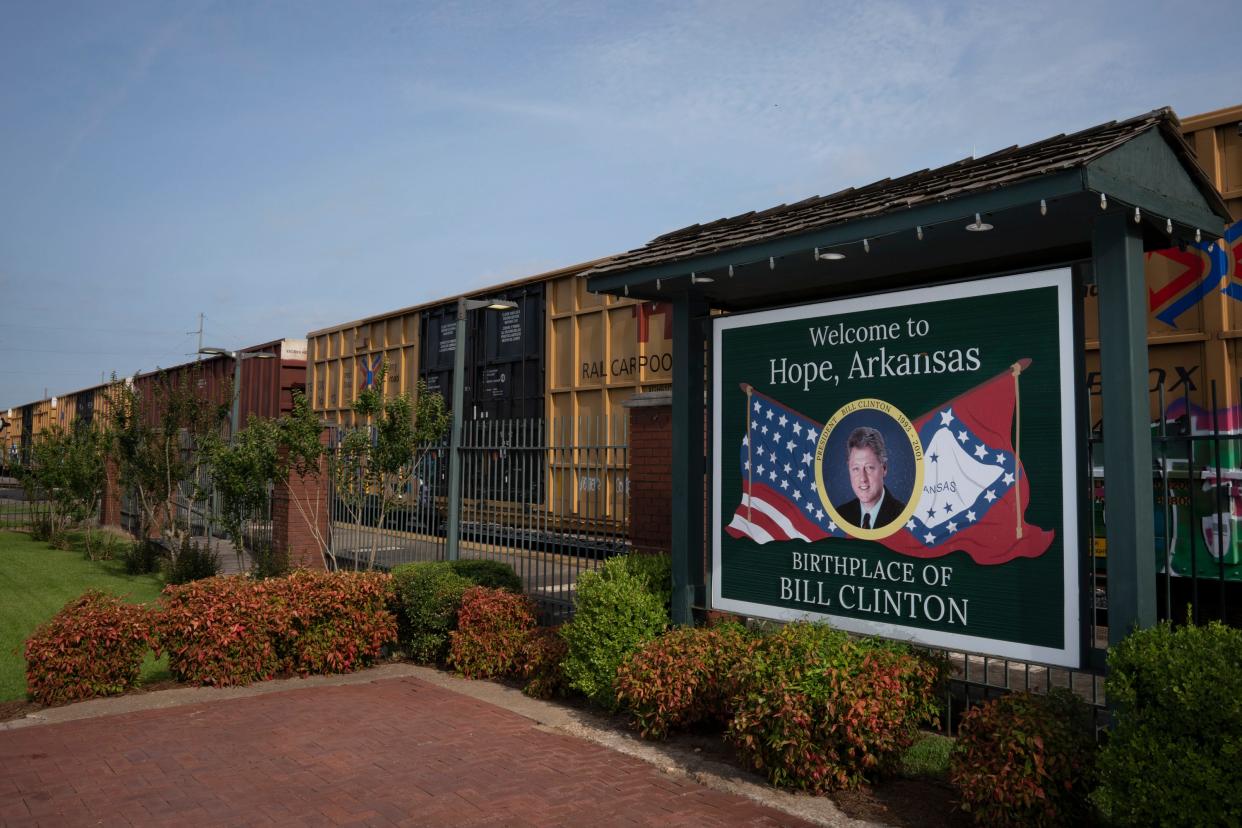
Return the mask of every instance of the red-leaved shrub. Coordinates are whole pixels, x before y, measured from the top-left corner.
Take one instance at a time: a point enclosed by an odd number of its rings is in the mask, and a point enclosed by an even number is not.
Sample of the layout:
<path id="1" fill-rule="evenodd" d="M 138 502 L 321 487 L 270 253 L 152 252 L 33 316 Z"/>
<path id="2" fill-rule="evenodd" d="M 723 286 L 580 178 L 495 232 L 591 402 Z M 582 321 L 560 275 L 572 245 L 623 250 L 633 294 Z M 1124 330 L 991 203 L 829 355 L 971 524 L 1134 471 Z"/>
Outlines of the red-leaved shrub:
<path id="1" fill-rule="evenodd" d="M 180 682 L 218 686 L 242 685 L 274 677 L 282 667 L 275 643 L 287 624 L 287 614 L 281 612 L 273 594 L 279 591 L 274 581 L 255 581 L 243 576 L 221 576 L 165 587 L 161 607 L 156 613 L 156 630 L 159 647 L 168 653 L 170 672 Z"/>
<path id="2" fill-rule="evenodd" d="M 912 744 L 920 723 L 935 718 L 944 665 L 916 654 L 902 646 L 875 641 L 856 641 L 823 625 L 794 623 L 759 641 L 748 657 L 739 662 L 732 675 L 738 689 L 728 735 L 744 760 L 778 786 L 795 787 L 818 793 L 857 786 L 869 777 L 890 771 L 904 750 Z"/>
<path id="3" fill-rule="evenodd" d="M 632 714 L 635 725 L 644 738 L 663 739 L 671 730 L 684 728 L 701 721 L 715 721 L 724 725 L 732 717 L 732 686 L 728 678 L 735 665 L 746 656 L 754 640 L 741 624 L 725 623 L 712 627 L 688 627 L 674 629 L 649 642 L 619 667 L 616 682 L 617 698 Z"/>
<path id="4" fill-rule="evenodd" d="M 124 692 L 136 683 L 150 637 L 150 625 L 146 610 L 99 591 L 90 590 L 68 604 L 27 639 L 24 652 L 26 662 L 27 692 L 30 699 L 44 705 L 57 704 Z"/>
<path id="5" fill-rule="evenodd" d="M 568 644 L 560 633 L 560 627 L 539 627 L 530 633 L 523 644 L 519 659 L 518 675 L 525 680 L 523 691 L 526 695 L 541 699 L 548 699 L 565 694 L 567 681 L 562 665 L 568 650 Z"/>
<path id="6" fill-rule="evenodd" d="M 971 814 L 976 823 L 999 826 L 1046 826 L 1083 824 L 1092 813 L 1088 797 L 1096 782 L 1094 724 L 1092 711 L 1086 703 L 1064 688 L 1057 688 L 1045 695 L 1013 693 L 971 709 L 963 718 L 950 766 L 950 780 L 959 793 L 961 808 Z"/>
<path id="7" fill-rule="evenodd" d="M 160 645 L 168 652 L 173 677 L 189 683 L 228 686 L 268 679 L 281 672 L 293 671 L 303 675 L 352 671 L 380 654 L 384 645 L 396 640 L 397 622 L 388 608 L 391 592 L 391 577 L 380 573 L 324 572 L 298 571 L 284 578 L 257 580 L 236 576 L 212 578 L 166 588 L 157 624 Z"/>
<path id="8" fill-rule="evenodd" d="M 350 672 L 366 664 L 380 655 L 384 646 L 397 639 L 397 619 L 388 608 L 392 595 L 392 578 L 385 573 L 319 572 L 299 570 L 282 579 L 267 581 L 279 612 L 284 614 L 284 622 L 275 629 L 277 636 L 275 646 L 283 667 L 303 675 Z"/>
<path id="9" fill-rule="evenodd" d="M 502 677 L 516 673 L 520 667 L 522 647 L 536 626 L 536 609 L 529 597 L 504 590 L 476 586 L 466 590 L 463 595 L 457 621 L 457 629 L 450 633 L 449 664 L 465 677 L 472 678 Z"/>

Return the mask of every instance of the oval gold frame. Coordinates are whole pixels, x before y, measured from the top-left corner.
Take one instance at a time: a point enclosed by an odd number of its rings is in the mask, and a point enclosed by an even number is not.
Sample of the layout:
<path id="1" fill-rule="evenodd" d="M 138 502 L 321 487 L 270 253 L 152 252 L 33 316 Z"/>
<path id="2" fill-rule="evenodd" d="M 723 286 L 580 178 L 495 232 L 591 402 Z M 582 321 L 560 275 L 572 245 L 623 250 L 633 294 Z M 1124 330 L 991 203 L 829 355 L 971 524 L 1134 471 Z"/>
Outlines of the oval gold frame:
<path id="1" fill-rule="evenodd" d="M 916 510 L 924 478 L 923 449 L 917 432 L 910 421 L 901 410 L 886 401 L 869 397 L 855 400 L 840 407 L 824 425 L 820 435 L 815 456 L 815 475 L 816 489 L 821 502 L 834 521 L 842 528 L 848 527 L 848 533 L 850 537 L 866 540 L 880 540 L 900 530 Z M 900 517 L 881 527 L 864 529 L 843 520 L 828 498 L 824 483 L 823 462 L 829 436 L 845 416 L 863 410 L 875 410 L 893 419 L 902 429 L 910 441 L 915 463 L 914 480 L 909 500 Z"/>

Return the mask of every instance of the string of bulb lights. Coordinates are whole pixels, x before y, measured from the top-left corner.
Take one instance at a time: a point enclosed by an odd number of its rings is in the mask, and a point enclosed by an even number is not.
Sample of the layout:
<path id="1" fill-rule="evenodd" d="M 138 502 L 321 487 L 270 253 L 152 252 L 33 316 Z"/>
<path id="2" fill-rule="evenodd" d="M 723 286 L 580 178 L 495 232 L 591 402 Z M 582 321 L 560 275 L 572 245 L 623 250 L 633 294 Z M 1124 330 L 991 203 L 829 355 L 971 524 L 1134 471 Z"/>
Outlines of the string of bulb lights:
<path id="1" fill-rule="evenodd" d="M 840 261 L 849 258 L 844 250 L 861 247 L 864 255 L 871 253 L 873 245 L 878 241 L 908 234 L 912 229 L 904 229 L 862 236 L 852 240 L 811 248 L 814 261 Z M 913 231 L 917 241 L 923 241 L 928 231 L 952 225 L 960 226 L 966 231 L 976 233 L 988 232 L 994 229 L 994 224 L 984 221 L 980 211 L 954 218 L 932 223 L 915 225 Z M 766 261 L 769 270 L 776 270 L 778 256 L 769 257 L 733 263 L 725 268 L 728 278 L 734 278 L 736 270 L 762 264 Z M 1175 222 L 1170 218 L 1164 216 L 1165 232 L 1172 238 L 1176 226 L 1193 229 L 1195 244 L 1201 244 L 1203 235 L 1200 228 Z M 1142 224 L 1143 212 L 1139 206 L 1114 198 L 1111 203 L 1120 206 L 1133 209 L 1133 219 L 1136 224 Z M 692 271 L 688 274 L 690 285 L 715 283 L 716 277 Z M 1099 206 L 1102 211 L 1108 211 L 1110 204 L 1110 197 L 1102 191 L 1099 195 Z M 662 291 L 664 282 L 686 277 L 674 276 L 654 279 L 656 291 Z M 1038 206 L 1040 216 L 1046 216 L 1050 209 L 1048 199 L 1039 199 Z M 1222 240 L 1212 239 L 1207 248 L 1210 252 L 1218 242 L 1223 244 Z M 630 296 L 630 287 L 627 283 L 623 289 L 624 296 Z M 1157 221 L 1161 217 L 1149 212 L 1149 217 Z"/>

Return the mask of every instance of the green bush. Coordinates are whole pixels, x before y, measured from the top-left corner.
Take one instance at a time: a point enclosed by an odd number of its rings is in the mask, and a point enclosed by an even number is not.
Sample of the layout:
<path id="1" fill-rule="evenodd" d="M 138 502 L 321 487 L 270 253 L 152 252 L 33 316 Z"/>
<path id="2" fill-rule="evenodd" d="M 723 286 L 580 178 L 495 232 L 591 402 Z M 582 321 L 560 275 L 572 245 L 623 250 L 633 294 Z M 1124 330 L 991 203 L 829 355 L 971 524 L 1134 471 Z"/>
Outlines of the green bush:
<path id="1" fill-rule="evenodd" d="M 178 555 L 169 562 L 165 578 L 166 582 L 172 584 L 183 584 L 191 581 L 213 577 L 219 573 L 220 566 L 217 554 L 205 543 L 201 545 L 197 544 L 187 535 L 183 539 Z"/>
<path id="2" fill-rule="evenodd" d="M 290 572 L 289 558 L 286 550 L 278 551 L 273 548 L 273 544 L 267 540 L 259 540 L 251 544 L 250 551 L 251 563 L 251 575 L 258 579 L 286 577 Z"/>
<path id="3" fill-rule="evenodd" d="M 636 552 L 613 560 L 622 561 L 623 566 L 644 582 L 652 593 L 658 596 L 666 607 L 670 604 L 672 591 L 671 580 L 671 557 L 666 554 L 645 554 Z"/>
<path id="4" fill-rule="evenodd" d="M 466 678 L 497 678 L 512 675 L 521 668 L 523 646 L 536 627 L 536 608 L 528 597 L 501 589 L 473 586 L 464 593 L 458 615 L 457 629 L 451 632 L 448 663 Z"/>
<path id="5" fill-rule="evenodd" d="M 469 580 L 475 585 L 495 589 L 503 589 L 513 593 L 523 593 L 522 581 L 511 565 L 498 561 L 490 560 L 458 559 L 460 560 L 444 562 L 454 573 Z"/>
<path id="6" fill-rule="evenodd" d="M 971 814 L 976 824 L 1002 826 L 1049 826 L 1081 824 L 1091 816 L 1089 796 L 1095 784 L 1095 761 L 1094 714 L 1089 705 L 1065 688 L 1055 688 L 1049 694 L 1013 693 L 971 709 L 963 719 L 951 758 L 950 780 L 959 795 L 961 809 Z"/>
<path id="7" fill-rule="evenodd" d="M 30 699 L 45 705 L 65 703 L 105 695 L 121 693 L 135 685 L 151 634 L 148 613 L 142 608 L 96 590 L 90 590 L 67 604 L 57 615 L 37 629 L 25 643 L 27 690 Z"/>
<path id="8" fill-rule="evenodd" d="M 1132 634 L 1109 652 L 1105 694 L 1115 710 L 1115 726 L 1098 762 L 1102 784 L 1096 796 L 1103 810 L 1117 823 L 1164 825 L 1242 825 L 1242 785 L 1238 784 L 1237 769 L 1242 758 L 1242 631 L 1217 624 L 1174 628 L 1167 623 Z"/>
<path id="9" fill-rule="evenodd" d="M 577 583 L 576 611 L 573 620 L 561 629 L 568 648 L 563 665 L 569 686 L 585 694 L 593 701 L 612 711 L 617 705 L 614 688 L 618 667 L 645 643 L 660 634 L 669 624 L 666 595 L 652 591 L 652 579 L 627 556 L 609 559 L 600 570 L 581 573 Z"/>
<path id="10" fill-rule="evenodd" d="M 919 724 L 936 718 L 945 665 L 919 655 L 903 645 L 873 640 L 851 640 L 843 633 L 820 624 L 794 623 L 763 639 L 735 668 L 731 679 L 736 683 L 735 714 L 727 733 L 745 762 L 764 773 L 774 785 L 804 789 L 816 793 L 857 786 L 867 779 L 893 770 L 905 750 L 915 741 Z"/>
<path id="11" fill-rule="evenodd" d="M 126 550 L 123 557 L 123 566 L 126 574 L 135 575 L 152 573 L 158 571 L 162 555 L 162 551 L 158 544 L 149 540 L 144 541 L 140 540 L 132 543 Z"/>
<path id="12" fill-rule="evenodd" d="M 519 658 L 519 675 L 525 682 L 522 692 L 534 698 L 547 699 L 563 695 L 567 687 L 567 680 L 564 673 L 563 662 L 568 649 L 559 627 L 541 627 L 532 631 L 524 641 Z"/>
<path id="13" fill-rule="evenodd" d="M 712 627 L 694 627 L 674 629 L 649 642 L 623 662 L 617 671 L 616 694 L 619 702 L 631 712 L 635 725 L 644 738 L 664 739 L 671 730 L 682 729 L 701 721 L 714 721 L 725 725 L 732 716 L 732 686 L 727 679 L 736 664 L 746 656 L 755 639 L 737 622 L 728 622 Z"/>
<path id="14" fill-rule="evenodd" d="M 471 581 L 453 572 L 445 562 L 427 562 L 400 565 L 394 568 L 392 574 L 395 598 L 400 611 L 400 638 L 409 656 L 415 660 L 430 663 L 438 663 L 446 656 L 449 640 L 449 633 L 456 629 L 457 617 L 463 594 L 473 585 Z"/>

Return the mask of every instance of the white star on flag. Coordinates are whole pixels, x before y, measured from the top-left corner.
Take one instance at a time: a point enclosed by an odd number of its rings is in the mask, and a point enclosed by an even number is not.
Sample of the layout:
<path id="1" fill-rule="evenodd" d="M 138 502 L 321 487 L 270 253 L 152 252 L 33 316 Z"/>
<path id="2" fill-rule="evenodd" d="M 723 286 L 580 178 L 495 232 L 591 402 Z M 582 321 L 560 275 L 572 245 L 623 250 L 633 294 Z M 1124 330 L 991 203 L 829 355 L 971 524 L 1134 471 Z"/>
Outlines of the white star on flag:
<path id="1" fill-rule="evenodd" d="M 786 426 L 788 422 L 788 418 L 783 414 L 779 418 L 778 422 L 782 428 Z"/>
<path id="2" fill-rule="evenodd" d="M 800 435 L 802 430 L 800 423 L 795 422 L 793 426 L 793 431 L 795 435 Z"/>
<path id="3" fill-rule="evenodd" d="M 951 408 L 943 412 L 940 412 L 941 424 L 943 426 L 948 426 L 954 419 Z"/>
<path id="4" fill-rule="evenodd" d="M 807 430 L 807 437 L 810 442 L 818 442 L 818 433 L 815 428 L 809 427 Z"/>
<path id="5" fill-rule="evenodd" d="M 1010 485 L 1014 483 L 1015 479 L 1014 474 L 1006 472 L 1003 478 L 1005 484 Z"/>
<path id="6" fill-rule="evenodd" d="M 964 444 L 968 441 L 968 436 L 967 431 L 963 430 L 958 433 L 957 439 Z"/>
<path id="7" fill-rule="evenodd" d="M 949 532 L 956 532 L 958 528 L 956 522 L 951 521 L 947 524 L 947 528 Z"/>
<path id="8" fill-rule="evenodd" d="M 766 419 L 770 421 L 775 416 L 773 411 L 770 407 L 766 412 Z"/>
<path id="9" fill-rule="evenodd" d="M 756 401 L 753 403 L 754 411 L 757 413 L 761 411 L 761 406 L 760 402 Z"/>
<path id="10" fill-rule="evenodd" d="M 984 444 L 979 444 L 976 448 L 974 452 L 975 456 L 981 459 L 985 458 L 987 454 L 987 448 Z"/>
<path id="11" fill-rule="evenodd" d="M 935 541 L 935 537 L 933 533 L 929 532 L 924 537 L 924 542 L 930 544 Z"/>
<path id="12" fill-rule="evenodd" d="M 997 499 L 994 491 L 989 489 L 984 496 L 986 500 L 990 503 Z"/>

